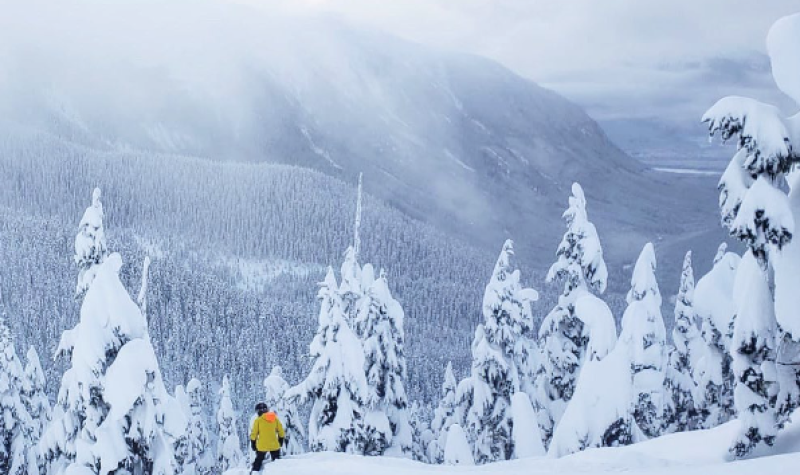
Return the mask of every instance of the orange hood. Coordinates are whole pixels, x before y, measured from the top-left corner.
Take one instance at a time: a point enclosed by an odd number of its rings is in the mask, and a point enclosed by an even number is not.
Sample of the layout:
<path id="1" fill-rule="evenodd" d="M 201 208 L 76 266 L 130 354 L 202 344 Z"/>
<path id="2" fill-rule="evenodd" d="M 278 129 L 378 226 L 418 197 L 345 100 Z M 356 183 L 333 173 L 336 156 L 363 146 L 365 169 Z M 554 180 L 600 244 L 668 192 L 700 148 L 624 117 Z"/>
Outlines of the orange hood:
<path id="1" fill-rule="evenodd" d="M 274 412 L 268 412 L 264 414 L 263 417 L 267 422 L 273 422 L 275 421 L 277 416 L 276 415 Z"/>

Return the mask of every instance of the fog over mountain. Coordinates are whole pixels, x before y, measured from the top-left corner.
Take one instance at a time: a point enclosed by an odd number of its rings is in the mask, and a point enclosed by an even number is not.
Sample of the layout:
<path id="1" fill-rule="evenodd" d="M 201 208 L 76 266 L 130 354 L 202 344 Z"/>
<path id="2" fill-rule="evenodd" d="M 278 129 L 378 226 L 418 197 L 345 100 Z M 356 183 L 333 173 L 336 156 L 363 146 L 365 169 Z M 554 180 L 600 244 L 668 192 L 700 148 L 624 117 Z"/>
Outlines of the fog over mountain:
<path id="1" fill-rule="evenodd" d="M 110 234 L 137 256 L 157 248 L 168 271 L 181 276 L 186 295 L 203 295 L 194 283 L 222 292 L 236 311 L 225 315 L 224 337 L 239 334 L 241 321 L 267 332 L 255 318 L 268 308 L 270 332 L 288 331 L 283 358 L 293 359 L 306 352 L 307 330 L 290 329 L 286 315 L 314 321 L 316 283 L 327 265 L 337 266 L 350 238 L 357 176 L 362 171 L 368 199 L 365 209 L 363 260 L 376 261 L 390 272 L 390 285 L 409 314 L 411 370 L 414 381 L 435 381 L 453 347 L 441 348 L 422 329 L 442 324 L 458 334 L 448 345 L 460 345 L 465 359 L 482 289 L 503 239 L 514 238 L 526 282 L 555 298 L 558 290 L 546 287 L 541 277 L 553 259 L 564 228 L 561 217 L 574 180 L 582 184 L 611 268 L 610 293 L 618 299 L 629 288 L 629 266 L 645 241 L 655 242 L 665 296 L 675 292 L 684 251 L 694 248 L 700 272 L 706 270 L 724 233 L 716 224 L 716 178 L 657 173 L 621 151 L 579 106 L 485 58 L 437 50 L 325 16 L 300 17 L 210 2 L 144 3 L 85 2 L 47 5 L 34 1 L 0 20 L 0 165 L 6 173 L 2 205 L 11 223 L 4 232 L 18 236 L 47 222 L 59 230 L 46 244 L 50 261 L 34 265 L 50 279 L 71 279 L 69 239 L 95 185 L 106 189 Z M 152 285 L 176 335 L 218 311 L 169 303 L 167 280 Z M 265 285 L 242 285 L 245 267 L 254 262 L 261 278 L 274 262 L 289 262 Z M 256 377 L 261 366 L 246 353 L 229 363 Z M 8 300 L 17 314 L 34 315 L 43 304 Z M 189 375 L 190 362 L 176 360 L 175 369 L 165 373 L 175 380 Z M 51 336 L 68 325 L 39 317 Z M 219 380 L 213 358 L 197 367 Z M 420 290 L 424 278 L 437 281 L 437 288 Z M 292 376 L 306 363 L 284 363 Z M 122 229 L 132 230 L 140 240 L 122 239 Z M 156 341 L 160 351 L 170 353 L 170 341 Z M 51 300 L 71 312 L 62 295 Z M 443 308 L 456 313 L 439 322 Z M 429 356 L 424 370 L 412 365 Z M 545 302 L 535 310 L 538 315 L 548 310 Z"/>

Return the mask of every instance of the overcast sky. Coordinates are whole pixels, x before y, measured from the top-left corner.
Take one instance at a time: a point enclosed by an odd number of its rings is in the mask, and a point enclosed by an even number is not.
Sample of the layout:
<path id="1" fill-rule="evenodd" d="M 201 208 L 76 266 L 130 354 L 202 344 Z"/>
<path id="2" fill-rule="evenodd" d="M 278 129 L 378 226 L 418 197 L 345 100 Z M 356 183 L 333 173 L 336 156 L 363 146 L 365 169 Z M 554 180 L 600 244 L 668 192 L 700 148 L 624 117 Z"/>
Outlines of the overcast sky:
<path id="1" fill-rule="evenodd" d="M 559 92 L 584 106 L 596 119 L 655 117 L 677 122 L 698 120 L 703 111 L 722 95 L 733 94 L 750 95 L 766 100 L 782 102 L 784 107 L 792 107 L 776 90 L 769 73 L 769 64 L 765 54 L 765 38 L 770 25 L 781 16 L 800 11 L 798 0 L 568 0 L 238 0 L 253 4 L 271 4 L 308 12 L 334 12 L 352 21 L 366 24 L 423 43 L 443 48 L 468 51 L 495 59 L 522 75 Z"/>

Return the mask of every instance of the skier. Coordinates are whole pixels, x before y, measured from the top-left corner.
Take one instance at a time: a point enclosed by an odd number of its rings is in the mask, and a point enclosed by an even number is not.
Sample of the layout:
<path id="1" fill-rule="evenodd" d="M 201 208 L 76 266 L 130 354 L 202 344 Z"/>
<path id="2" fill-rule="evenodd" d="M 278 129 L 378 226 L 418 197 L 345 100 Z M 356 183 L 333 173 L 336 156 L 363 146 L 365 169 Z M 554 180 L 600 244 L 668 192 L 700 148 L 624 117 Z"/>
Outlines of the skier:
<path id="1" fill-rule="evenodd" d="M 285 435 L 283 426 L 275 413 L 268 410 L 267 406 L 264 402 L 256 404 L 255 410 L 258 416 L 253 423 L 250 439 L 252 450 L 256 452 L 256 456 L 251 469 L 251 474 L 260 472 L 265 456 L 269 453 L 273 461 L 280 458 L 280 449 L 283 444 Z"/>

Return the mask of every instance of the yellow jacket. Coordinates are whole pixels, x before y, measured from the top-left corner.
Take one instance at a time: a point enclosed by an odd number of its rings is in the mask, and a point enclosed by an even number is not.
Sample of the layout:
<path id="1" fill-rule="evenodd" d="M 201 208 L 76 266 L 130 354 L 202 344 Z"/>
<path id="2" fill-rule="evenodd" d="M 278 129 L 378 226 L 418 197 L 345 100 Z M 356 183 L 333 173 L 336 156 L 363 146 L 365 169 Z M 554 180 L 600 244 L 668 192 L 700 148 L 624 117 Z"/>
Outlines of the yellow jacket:
<path id="1" fill-rule="evenodd" d="M 276 451 L 280 449 L 279 438 L 284 438 L 284 428 L 274 412 L 267 412 L 254 421 L 250 437 L 251 441 L 256 441 L 256 447 L 258 452 L 265 452 Z"/>

